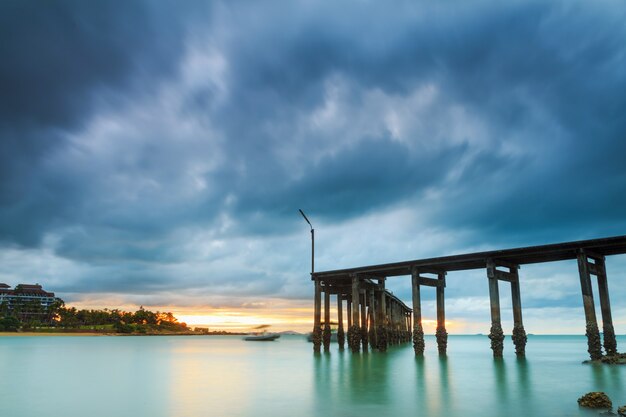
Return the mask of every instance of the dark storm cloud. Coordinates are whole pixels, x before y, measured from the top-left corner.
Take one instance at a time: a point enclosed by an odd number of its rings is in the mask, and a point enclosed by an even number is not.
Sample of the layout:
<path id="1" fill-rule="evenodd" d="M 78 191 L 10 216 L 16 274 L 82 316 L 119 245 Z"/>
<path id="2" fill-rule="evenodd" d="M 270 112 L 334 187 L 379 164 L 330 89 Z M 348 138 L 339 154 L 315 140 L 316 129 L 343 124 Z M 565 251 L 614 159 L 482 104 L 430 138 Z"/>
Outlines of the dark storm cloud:
<path id="1" fill-rule="evenodd" d="M 277 222 L 285 222 L 286 218 L 293 217 L 294 207 L 305 207 L 318 217 L 324 217 L 332 221 L 339 221 L 380 209 L 391 202 L 419 196 L 424 187 L 435 185 L 458 160 L 465 149 L 462 145 L 431 156 L 409 154 L 404 146 L 384 140 L 367 140 L 357 145 L 322 160 L 310 169 L 316 175 L 306 175 L 296 180 L 288 179 L 288 172 L 283 172 L 265 182 L 250 184 L 254 187 L 243 194 L 236 207 L 240 214 L 245 219 L 248 212 L 254 217 L 248 225 L 254 232 L 269 233 Z M 287 225 L 294 221 L 301 222 L 296 216 Z M 267 216 L 260 220 L 259 213 Z"/>
<path id="2" fill-rule="evenodd" d="M 121 3 L 113 1 L 84 2 L 71 0 L 47 2 L 19 1 L 10 0 L 2 3 L 0 17 L 0 54 L 4 63 L 0 66 L 0 88 L 3 92 L 4 99 L 0 105 L 1 125 L 5 127 L 27 126 L 32 127 L 66 127 L 85 122 L 94 98 L 99 94 L 131 87 L 140 72 L 142 82 L 155 82 L 160 76 L 174 71 L 183 45 L 184 28 L 180 16 L 182 7 L 168 2 L 161 3 L 159 8 L 152 7 L 149 2 L 135 1 Z"/>
<path id="3" fill-rule="evenodd" d="M 237 33 L 241 38 L 228 48 L 233 71 L 233 100 L 224 107 L 225 126 L 234 141 L 230 158 L 242 161 L 260 183 L 250 182 L 240 209 L 258 211 L 260 207 L 282 213 L 304 202 L 330 218 L 356 214 L 350 207 L 360 207 L 361 211 L 402 200 L 441 180 L 450 167 L 433 157 L 409 153 L 376 167 L 382 154 L 371 146 L 359 144 L 341 153 L 338 164 L 333 164 L 334 156 L 313 165 L 304 154 L 301 163 L 310 179 L 280 192 L 281 183 L 289 182 L 290 172 L 272 163 L 274 150 L 292 140 L 289 136 L 271 134 L 276 127 L 319 105 L 323 98 L 323 82 L 337 73 L 355 85 L 354 106 L 360 105 L 359 89 L 379 89 L 389 94 L 407 95 L 414 87 L 431 82 L 439 86 L 448 103 L 470 108 L 491 127 L 491 142 L 465 169 L 462 176 L 446 190 L 456 202 L 444 201 L 433 221 L 487 229 L 495 235 L 534 229 L 558 228 L 566 238 L 597 233 L 620 233 L 625 223 L 621 208 L 626 204 L 626 183 L 623 178 L 625 121 L 620 109 L 626 108 L 626 75 L 620 69 L 624 63 L 623 24 L 624 8 L 615 2 L 598 5 L 533 3 L 508 5 L 476 4 L 460 6 L 454 14 L 440 7 L 422 8 L 413 5 L 372 11 L 378 18 L 369 22 L 370 15 L 358 13 L 349 20 L 315 15 L 310 20 L 287 22 L 287 36 L 280 36 L 269 19 L 264 26 Z M 525 150 L 522 155 L 508 155 L 498 151 L 508 143 Z M 432 173 L 420 178 L 396 175 L 416 169 Z M 303 146 L 314 152 L 317 138 L 312 134 Z M 401 146 L 382 140 L 379 147 L 387 146 L 402 153 Z M 242 123 L 235 109 L 241 109 L 250 123 Z M 443 145 L 440 151 L 455 154 L 456 148 Z M 322 184 L 326 177 L 333 181 L 320 189 L 314 184 Z M 267 198 L 277 203 L 267 207 Z M 410 138 L 427 141 L 436 139 Z"/>
<path id="4" fill-rule="evenodd" d="M 446 232 L 471 231 L 454 249 L 480 244 L 508 246 L 624 233 L 626 196 L 626 118 L 626 61 L 626 9 L 622 2 L 569 2 L 418 4 L 414 2 L 321 4 L 231 2 L 170 4 L 143 2 L 56 2 L 43 7 L 21 2 L 6 2 L 1 5 L 0 126 L 0 240 L 9 245 L 53 248 L 54 254 L 94 268 L 88 280 L 71 282 L 76 291 L 158 290 L 195 286 L 204 281 L 237 284 L 265 281 L 277 264 L 294 271 L 291 243 L 285 243 L 285 260 L 270 243 L 249 249 L 239 239 L 287 238 L 302 222 L 296 210 L 303 207 L 316 221 L 335 226 L 400 206 L 415 207 L 425 224 Z M 284 289 L 290 280 L 281 278 L 248 290 L 263 293 Z M 126 261 L 138 262 L 121 271 L 99 267 Z M 201 258 L 194 271 L 178 268 L 191 257 Z M 272 252 L 262 261 L 254 251 Z M 234 258 L 218 268 L 212 261 Z"/>
<path id="5" fill-rule="evenodd" d="M 178 6 L 166 2 L 155 8 L 142 1 L 120 2 L 109 1 L 87 2 L 76 1 L 34 2 L 9 0 L 0 4 L 0 88 L 3 98 L 0 102 L 0 201 L 2 208 L 1 239 L 28 245 L 36 244 L 42 233 L 59 222 L 70 222 L 68 213 L 81 198 L 73 193 L 86 187 L 71 178 L 42 178 L 46 173 L 41 165 L 50 155 L 63 150 L 67 144 L 62 133 L 83 127 L 103 102 L 124 102 L 130 92 L 146 91 L 147 86 L 176 71 L 177 63 L 184 46 L 186 6 Z"/>

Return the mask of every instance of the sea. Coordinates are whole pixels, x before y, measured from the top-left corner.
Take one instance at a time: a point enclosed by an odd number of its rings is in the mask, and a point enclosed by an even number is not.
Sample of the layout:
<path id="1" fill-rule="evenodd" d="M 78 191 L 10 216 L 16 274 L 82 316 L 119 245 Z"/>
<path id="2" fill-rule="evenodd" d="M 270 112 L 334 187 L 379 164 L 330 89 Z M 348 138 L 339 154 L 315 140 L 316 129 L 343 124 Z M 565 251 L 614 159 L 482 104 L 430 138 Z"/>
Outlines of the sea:
<path id="1" fill-rule="evenodd" d="M 416 358 L 410 343 L 392 347 L 385 353 L 375 352 L 352 354 L 333 345 L 329 353 L 315 354 L 304 336 L 283 336 L 275 342 L 247 342 L 236 336 L 84 336 L 68 337 L 46 336 L 0 336 L 0 417 L 231 417 L 239 416 L 306 417 L 457 416 L 461 417 L 598 416 L 599 412 L 578 408 L 577 399 L 588 391 L 605 391 L 613 401 L 614 409 L 626 403 L 626 366 L 582 364 L 587 357 L 585 336 L 529 336 L 526 359 L 516 359 L 510 337 L 505 338 L 505 357 L 497 360 L 492 357 L 489 340 L 485 335 L 463 336 L 450 335 L 447 356 L 438 356 L 434 337 L 426 337 L 426 354 Z M 626 336 L 618 336 L 618 349 L 626 346 Z"/>

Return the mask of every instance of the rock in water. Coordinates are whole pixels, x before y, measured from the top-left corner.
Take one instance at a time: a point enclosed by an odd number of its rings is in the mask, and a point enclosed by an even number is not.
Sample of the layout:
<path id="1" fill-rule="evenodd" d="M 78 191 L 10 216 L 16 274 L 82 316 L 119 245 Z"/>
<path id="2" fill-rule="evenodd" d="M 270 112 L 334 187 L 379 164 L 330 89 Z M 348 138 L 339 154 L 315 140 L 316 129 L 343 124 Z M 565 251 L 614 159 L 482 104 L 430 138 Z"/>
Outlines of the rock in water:
<path id="1" fill-rule="evenodd" d="M 578 399 L 579 406 L 583 407 L 599 409 L 612 409 L 612 403 L 609 397 L 603 392 L 589 392 Z"/>
<path id="2" fill-rule="evenodd" d="M 606 355 L 601 358 L 601 362 L 604 363 L 614 365 L 626 365 L 626 354 L 624 353 L 617 353 L 610 355 Z"/>
<path id="3" fill-rule="evenodd" d="M 617 411 L 620 416 L 626 416 L 626 405 L 625 405 L 618 408 Z"/>

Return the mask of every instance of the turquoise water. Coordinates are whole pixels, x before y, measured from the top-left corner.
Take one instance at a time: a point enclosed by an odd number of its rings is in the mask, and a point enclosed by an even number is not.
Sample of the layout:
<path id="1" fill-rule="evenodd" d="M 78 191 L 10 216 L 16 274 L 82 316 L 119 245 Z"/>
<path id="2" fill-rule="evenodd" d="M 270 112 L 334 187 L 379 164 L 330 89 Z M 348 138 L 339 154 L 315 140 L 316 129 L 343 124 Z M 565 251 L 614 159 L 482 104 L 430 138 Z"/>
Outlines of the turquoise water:
<path id="1" fill-rule="evenodd" d="M 529 336 L 526 360 L 516 360 L 508 336 L 504 360 L 493 360 L 486 336 L 450 336 L 448 358 L 437 356 L 434 338 L 427 338 L 427 352 L 424 358 L 416 359 L 410 344 L 392 348 L 386 354 L 374 353 L 355 355 L 332 348 L 330 353 L 313 356 L 312 345 L 299 336 L 283 337 L 275 342 L 244 342 L 238 337 L 0 337 L 0 417 L 49 417 L 270 416 L 458 416 L 578 416 L 599 415 L 577 408 L 576 399 L 587 391 L 606 391 L 617 406 L 626 404 L 626 366 L 597 366 L 580 364 L 586 357 L 586 338 L 577 336 Z M 626 348 L 626 336 L 618 337 L 618 348 Z"/>

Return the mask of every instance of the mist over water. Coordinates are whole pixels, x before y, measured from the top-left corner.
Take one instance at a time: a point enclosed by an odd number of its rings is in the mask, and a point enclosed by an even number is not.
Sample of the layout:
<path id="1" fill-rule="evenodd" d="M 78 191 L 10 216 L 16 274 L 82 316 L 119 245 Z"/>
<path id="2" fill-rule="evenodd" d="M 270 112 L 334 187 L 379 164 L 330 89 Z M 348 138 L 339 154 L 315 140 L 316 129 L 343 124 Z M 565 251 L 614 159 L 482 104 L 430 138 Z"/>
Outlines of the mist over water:
<path id="1" fill-rule="evenodd" d="M 506 338 L 505 357 L 501 360 L 493 360 L 487 336 L 450 336 L 448 357 L 438 357 L 434 337 L 426 337 L 426 356 L 416 359 L 410 344 L 392 348 L 385 354 L 375 352 L 355 355 L 332 346 L 330 353 L 314 356 L 311 344 L 297 336 L 284 336 L 276 342 L 261 343 L 245 342 L 239 337 L 0 337 L 0 416 L 23 417 L 197 416 L 379 416 L 383 415 L 460 416 L 591 416 L 599 413 L 579 409 L 575 400 L 587 391 L 605 391 L 613 401 L 615 407 L 626 404 L 626 367 L 587 365 L 580 364 L 587 357 L 585 337 L 579 336 L 529 336 L 526 360 L 516 359 L 510 337 Z M 626 336 L 618 338 L 618 349 L 626 345 Z"/>

